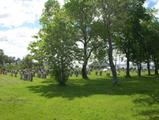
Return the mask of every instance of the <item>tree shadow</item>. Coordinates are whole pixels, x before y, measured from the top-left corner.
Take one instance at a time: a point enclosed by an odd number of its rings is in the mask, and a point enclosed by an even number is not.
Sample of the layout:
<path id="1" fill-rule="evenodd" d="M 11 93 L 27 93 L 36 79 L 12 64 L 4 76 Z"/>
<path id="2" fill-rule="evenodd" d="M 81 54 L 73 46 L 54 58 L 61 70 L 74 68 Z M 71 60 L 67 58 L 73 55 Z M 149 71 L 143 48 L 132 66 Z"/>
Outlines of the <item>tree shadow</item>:
<path id="1" fill-rule="evenodd" d="M 145 106 L 147 109 L 145 110 L 141 110 L 143 111 L 139 112 L 139 115 L 145 116 L 150 120 L 159 120 L 159 90 L 154 90 L 156 91 L 152 93 L 143 98 L 139 98 L 135 100 L 134 99 L 134 103 L 138 104 L 139 105 Z"/>
<path id="2" fill-rule="evenodd" d="M 148 106 L 152 106 L 158 104 L 159 104 L 159 90 L 154 90 L 154 92 L 150 94 L 149 94 L 145 97 L 137 98 L 139 99 L 134 100 L 134 103 L 139 104 L 147 105 Z"/>
<path id="3" fill-rule="evenodd" d="M 148 82 L 150 78 L 144 77 L 145 78 L 140 78 L 132 77 L 134 78 L 130 78 L 129 80 L 125 78 L 120 78 L 120 85 L 118 86 L 113 87 L 110 79 L 95 79 L 86 81 L 82 80 L 72 80 L 68 81 L 67 86 L 59 86 L 55 83 L 50 80 L 43 81 L 41 85 L 29 86 L 28 89 L 35 93 L 39 93 L 41 96 L 49 98 L 56 97 L 60 97 L 67 98 L 70 100 L 71 100 L 77 97 L 88 97 L 88 96 L 101 94 L 106 95 L 124 95 L 143 94 L 150 95 L 155 92 L 155 89 L 159 89 L 157 85 L 155 84 L 153 84 L 153 86 L 149 84 L 147 84 L 147 80 Z"/>
<path id="4" fill-rule="evenodd" d="M 134 102 L 136 104 L 140 106 L 143 106 L 147 108 L 143 110 L 141 110 L 138 114 L 138 115 L 145 116 L 149 119 L 147 120 L 159 120 L 159 86 L 158 77 L 154 77 L 153 81 L 154 79 L 154 84 L 155 85 L 149 84 L 152 85 L 151 90 L 149 88 L 149 92 L 146 94 L 145 95 L 147 96 L 142 96 L 135 99 Z"/>
<path id="5" fill-rule="evenodd" d="M 148 118 L 148 120 L 159 120 L 159 109 L 151 109 L 153 110 L 149 110 L 143 111 L 139 114 Z"/>
<path id="6" fill-rule="evenodd" d="M 125 77 L 119 78 L 120 82 L 119 86 L 112 86 L 112 84 L 111 79 L 96 79 L 96 78 L 89 80 L 86 81 L 81 79 L 76 79 L 70 80 L 67 82 L 67 86 L 59 86 L 54 82 L 51 80 L 47 80 L 40 82 L 43 84 L 31 86 L 28 87 L 29 90 L 35 93 L 38 93 L 40 96 L 48 98 L 48 99 L 56 97 L 61 97 L 70 100 L 74 100 L 72 99 L 86 97 L 94 95 L 140 95 L 143 97 L 136 97 L 133 102 L 134 102 L 135 106 L 138 110 L 138 108 L 147 106 L 145 110 L 141 108 L 137 113 L 137 115 L 146 117 L 147 119 L 152 120 L 159 120 L 159 79 L 153 76 L 145 76 L 147 77 L 143 77 L 137 78 L 139 77 L 123 78 Z M 156 107 L 153 106 L 156 105 Z"/>
<path id="7" fill-rule="evenodd" d="M 41 96 L 49 98 L 56 97 L 61 97 L 66 98 L 70 100 L 71 100 L 77 97 L 85 97 L 96 94 L 107 94 L 108 87 L 106 90 L 105 88 L 107 87 L 103 86 L 107 83 L 106 79 L 104 82 L 104 80 L 101 82 L 105 84 L 96 84 L 96 85 L 93 83 L 97 81 L 92 81 L 91 85 L 90 83 L 89 85 L 89 81 L 76 81 L 75 83 L 69 82 L 68 83 L 66 86 L 60 86 L 55 83 L 54 83 L 50 81 L 44 81 L 42 85 L 31 86 L 27 87 L 30 88 L 28 89 L 35 93 L 40 93 Z"/>

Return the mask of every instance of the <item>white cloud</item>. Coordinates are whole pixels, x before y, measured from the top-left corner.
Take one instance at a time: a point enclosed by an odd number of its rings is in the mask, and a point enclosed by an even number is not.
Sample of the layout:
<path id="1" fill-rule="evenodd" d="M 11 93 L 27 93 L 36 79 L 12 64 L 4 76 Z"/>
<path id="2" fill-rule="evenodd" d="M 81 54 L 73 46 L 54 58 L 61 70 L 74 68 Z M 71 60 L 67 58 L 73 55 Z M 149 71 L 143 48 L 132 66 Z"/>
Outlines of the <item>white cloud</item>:
<path id="1" fill-rule="evenodd" d="M 64 0 L 58 0 L 61 5 L 63 5 L 64 4 Z"/>
<path id="2" fill-rule="evenodd" d="M 43 6 L 44 8 L 44 2 L 47 0 L 1 0 L 0 3 L 0 25 L 7 27 L 16 27 L 21 25 L 25 23 L 33 23 L 38 20 L 42 12 Z"/>
<path id="3" fill-rule="evenodd" d="M 42 12 L 43 7 L 44 9 L 44 3 L 48 0 L 0 0 L 0 25 L 7 27 L 16 27 L 21 25 L 25 23 L 33 23 L 38 20 Z M 61 4 L 64 4 L 64 0 L 59 0 L 60 5 Z"/>
<path id="4" fill-rule="evenodd" d="M 28 44 L 33 40 L 32 36 L 38 32 L 39 28 L 32 28 L 26 25 L 31 23 L 34 27 L 34 24 L 38 24 L 35 22 L 39 21 L 39 19 L 42 13 L 43 7 L 44 9 L 44 3 L 48 0 L 0 0 L 0 49 L 3 49 L 6 55 L 7 54 L 8 55 L 22 58 L 23 57 L 28 53 L 27 48 Z M 59 0 L 59 1 L 61 5 L 64 3 L 63 0 Z M 6 30 L 5 30 L 1 28 L 10 28 Z M 25 28 L 24 26 L 21 26 L 25 24 Z"/>
<path id="5" fill-rule="evenodd" d="M 31 23 L 34 27 L 34 23 L 35 25 L 37 20 L 38 21 L 42 12 L 43 7 L 44 9 L 44 4 L 46 0 L 0 0 L 0 49 L 3 49 L 6 55 L 7 54 L 8 55 L 22 58 L 23 57 L 28 53 L 27 48 L 28 44 L 33 40 L 32 36 L 36 33 L 38 32 L 38 28 L 32 28 L 29 26 L 22 26 L 22 25 Z M 6 28 L 4 27 L 6 27 L 10 29 L 5 30 L 1 28 Z"/>
<path id="6" fill-rule="evenodd" d="M 157 9 L 158 11 L 155 15 L 155 16 L 159 18 L 159 4 L 159 0 L 146 0 L 145 4 L 144 5 L 147 9 L 147 7 L 151 7 Z"/>
<path id="7" fill-rule="evenodd" d="M 6 54 L 12 56 L 21 57 L 21 58 L 27 54 L 28 53 L 27 48 L 27 47 L 31 40 L 32 42 L 33 40 L 32 35 L 33 35 L 38 32 L 38 29 L 40 28 L 31 28 L 26 26 L 19 27 L 22 25 L 27 23 L 31 23 L 34 25 L 36 21 L 38 21 L 41 15 L 42 11 L 43 7 L 44 9 L 44 3 L 48 0 L 0 0 L 0 42 L 0 49 L 3 49 Z M 154 7 L 157 9 L 159 9 L 159 0 L 158 0 L 156 5 Z M 58 0 L 61 5 L 65 4 L 64 3 L 64 0 Z M 10 28 L 9 29 L 4 31 L 1 28 L 5 28 L 4 27 Z M 151 1 L 147 0 L 147 3 L 145 3 L 145 6 L 148 6 L 148 2 L 150 2 Z M 159 13 L 155 16 L 159 17 Z M 157 0 L 154 0 L 151 0 L 152 1 L 156 1 Z"/>
<path id="8" fill-rule="evenodd" d="M 22 28 L 17 28 L 5 31 L 0 31 L 0 37 L 1 35 L 0 41 L 1 45 L 0 43 L 0 48 L 4 50 L 5 54 L 9 55 L 10 56 L 14 56 L 22 58 L 23 57 L 28 53 L 27 48 L 27 47 L 30 42 L 34 40 L 32 37 L 32 36 L 38 32 L 38 29 L 33 29 L 25 27 L 20 27 Z"/>
<path id="9" fill-rule="evenodd" d="M 159 4 L 159 0 L 158 0 L 156 6 L 155 4 L 155 9 L 157 9 L 158 11 L 157 15 L 155 16 L 159 18 Z"/>

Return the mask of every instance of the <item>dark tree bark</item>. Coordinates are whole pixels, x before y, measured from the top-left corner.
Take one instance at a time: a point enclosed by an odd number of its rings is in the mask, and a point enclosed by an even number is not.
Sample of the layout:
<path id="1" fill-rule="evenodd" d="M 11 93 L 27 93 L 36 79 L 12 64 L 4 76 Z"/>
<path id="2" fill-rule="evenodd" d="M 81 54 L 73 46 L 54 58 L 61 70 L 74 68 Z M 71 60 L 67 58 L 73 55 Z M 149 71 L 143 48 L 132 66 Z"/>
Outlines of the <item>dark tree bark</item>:
<path id="1" fill-rule="evenodd" d="M 142 68 L 141 63 L 138 63 L 138 67 L 137 65 L 138 69 L 138 76 L 141 77 L 141 70 Z"/>
<path id="2" fill-rule="evenodd" d="M 83 56 L 84 61 L 82 67 L 82 78 L 86 80 L 87 78 L 88 80 L 87 71 L 87 65 L 88 61 L 87 57 L 88 59 L 87 52 L 87 38 L 85 34 L 84 41 L 84 58 Z"/>
<path id="3" fill-rule="evenodd" d="M 155 67 L 155 75 L 159 75 L 158 69 Z"/>
<path id="4" fill-rule="evenodd" d="M 155 75 L 159 75 L 158 69 L 159 69 L 158 65 L 158 61 L 155 57 L 154 61 L 155 67 Z"/>
<path id="5" fill-rule="evenodd" d="M 61 86 L 65 86 L 65 78 L 63 70 L 60 72 L 59 85 Z"/>
<path id="6" fill-rule="evenodd" d="M 61 58 L 61 63 L 59 71 L 60 72 L 56 74 L 60 74 L 58 76 L 58 82 L 60 86 L 65 86 L 66 84 L 67 79 L 66 72 L 64 68 L 65 68 L 64 65 L 63 61 L 64 61 L 62 57 Z M 57 72 L 58 72 L 58 71 L 57 70 Z"/>
<path id="7" fill-rule="evenodd" d="M 112 42 L 112 38 L 113 37 L 109 36 L 108 43 L 109 46 L 108 51 L 109 62 L 111 69 L 113 80 L 112 78 L 113 85 L 114 85 L 118 84 L 118 80 L 117 75 L 116 68 L 113 61 L 113 49 Z"/>
<path id="8" fill-rule="evenodd" d="M 117 75 L 116 68 L 113 61 L 113 44 L 112 46 L 113 40 L 112 42 L 113 38 L 113 32 L 111 31 L 113 26 L 112 25 L 112 18 L 111 20 L 112 16 L 111 15 L 113 14 L 107 11 L 111 10 L 109 9 L 108 9 L 107 5 L 106 5 L 104 0 L 100 1 L 102 2 L 102 7 L 104 16 L 103 14 L 103 21 L 106 28 L 107 33 L 107 37 L 104 37 L 103 39 L 106 43 L 107 44 L 108 42 L 108 57 L 111 70 L 112 74 L 112 79 L 113 85 L 117 85 L 118 83 L 118 79 Z M 105 16 L 105 12 L 108 12 L 108 14 L 106 15 Z"/>
<path id="9" fill-rule="evenodd" d="M 87 72 L 87 64 L 85 62 L 82 67 L 82 75 L 83 79 L 88 79 Z"/>
<path id="10" fill-rule="evenodd" d="M 126 77 L 130 77 L 130 60 L 129 53 L 126 54 L 127 62 L 126 75 Z"/>
<path id="11" fill-rule="evenodd" d="M 149 59 L 147 62 L 147 68 L 149 77 L 151 75 L 150 64 Z"/>

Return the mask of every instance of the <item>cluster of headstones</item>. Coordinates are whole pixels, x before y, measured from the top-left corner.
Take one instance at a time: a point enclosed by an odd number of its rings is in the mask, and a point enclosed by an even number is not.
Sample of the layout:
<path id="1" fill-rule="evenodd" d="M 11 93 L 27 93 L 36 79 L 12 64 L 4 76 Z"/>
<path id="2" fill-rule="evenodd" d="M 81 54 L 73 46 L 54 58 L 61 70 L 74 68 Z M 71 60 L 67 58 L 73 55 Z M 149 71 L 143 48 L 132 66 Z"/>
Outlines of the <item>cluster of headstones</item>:
<path id="1" fill-rule="evenodd" d="M 103 72 L 102 70 L 96 70 L 95 72 L 96 76 L 102 76 Z"/>
<path id="2" fill-rule="evenodd" d="M 24 80 L 33 81 L 33 77 L 38 77 L 39 78 L 46 79 L 48 74 L 48 71 L 44 69 L 35 70 L 31 69 L 16 70 L 10 70 L 0 69 L 0 74 L 2 74 L 7 75 L 8 73 L 13 77 L 18 77 L 16 76 L 20 75 L 20 79 Z"/>
<path id="3" fill-rule="evenodd" d="M 96 76 L 100 76 L 105 75 L 109 77 L 111 76 L 111 73 L 108 71 L 96 70 L 95 73 Z"/>
<path id="4" fill-rule="evenodd" d="M 47 78 L 47 74 L 48 72 L 44 69 L 35 70 L 31 69 L 25 69 L 21 70 L 17 71 L 19 70 L 13 70 L 9 71 L 10 75 L 14 77 L 18 77 L 17 76 L 19 72 L 20 78 L 22 80 L 34 81 L 33 80 L 33 78 L 36 77 L 40 78 L 45 79 Z"/>
<path id="5" fill-rule="evenodd" d="M 20 79 L 25 80 L 33 81 L 33 77 L 35 76 L 35 71 L 34 70 L 24 69 L 25 70 L 21 70 L 19 73 L 20 75 Z"/>
<path id="6" fill-rule="evenodd" d="M 81 70 L 77 69 L 79 70 L 76 69 L 71 71 L 69 76 L 72 77 L 74 74 L 77 78 L 79 75 L 83 75 L 82 74 Z M 90 69 L 89 71 L 88 69 L 87 74 L 90 75 L 92 71 Z"/>
<path id="7" fill-rule="evenodd" d="M 26 70 L 21 70 L 20 73 L 20 78 L 24 80 L 28 80 L 33 81 L 33 77 L 38 77 L 39 78 L 46 79 L 48 74 L 48 72 L 44 69 L 34 70 L 28 69 L 24 69 Z"/>
<path id="8" fill-rule="evenodd" d="M 77 78 L 80 74 L 81 76 L 81 71 L 77 69 L 73 69 L 75 70 L 71 70 L 71 73 L 70 71 L 69 75 L 71 78 L 74 74 Z"/>
<path id="9" fill-rule="evenodd" d="M 8 71 L 4 69 L 0 69 L 0 74 L 2 74 L 7 75 Z"/>
<path id="10" fill-rule="evenodd" d="M 37 72 L 37 77 L 39 78 L 46 79 L 47 77 L 48 72 L 44 69 L 39 69 Z"/>
<path id="11" fill-rule="evenodd" d="M 10 71 L 9 71 L 11 75 L 12 76 L 17 77 L 18 73 L 18 70 L 12 70 Z"/>

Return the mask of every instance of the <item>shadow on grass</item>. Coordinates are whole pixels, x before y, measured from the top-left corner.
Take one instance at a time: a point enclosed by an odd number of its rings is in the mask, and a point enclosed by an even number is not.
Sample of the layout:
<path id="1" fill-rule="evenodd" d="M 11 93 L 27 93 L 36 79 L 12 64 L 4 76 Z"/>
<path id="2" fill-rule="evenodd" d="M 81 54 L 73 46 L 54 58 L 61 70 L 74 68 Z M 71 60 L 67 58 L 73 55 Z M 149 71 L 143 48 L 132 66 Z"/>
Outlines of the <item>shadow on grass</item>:
<path id="1" fill-rule="evenodd" d="M 144 82 L 141 87 L 140 85 L 136 86 L 137 89 L 139 86 L 141 90 L 142 88 L 146 90 L 147 92 L 144 93 L 145 96 L 137 97 L 133 102 L 137 105 L 139 105 L 139 107 L 143 107 L 144 109 L 144 110 L 142 109 L 138 114 L 138 115 L 146 117 L 148 120 L 159 120 L 159 77 L 157 76 L 153 76 L 149 77 L 145 77 L 145 80 L 142 80 L 142 77 L 141 79 L 142 83 L 144 81 Z M 141 94 L 143 93 L 138 93 Z"/>
<path id="2" fill-rule="evenodd" d="M 145 107 L 146 107 L 146 109 L 139 112 L 138 115 L 145 116 L 149 119 L 147 120 L 159 120 L 159 90 L 155 88 L 153 88 L 154 90 L 150 95 L 149 93 L 146 97 L 142 98 L 137 98 L 135 101 L 134 99 L 134 103 L 140 105 L 141 107 L 141 105 Z"/>
<path id="3" fill-rule="evenodd" d="M 140 114 L 140 115 L 145 116 L 149 119 L 147 120 L 159 120 L 159 109 L 153 109 L 151 110 L 142 111 Z"/>
<path id="4" fill-rule="evenodd" d="M 28 89 L 35 93 L 40 93 L 40 95 L 48 98 L 57 97 L 61 97 L 70 99 L 70 100 L 75 98 L 78 97 L 87 97 L 93 95 L 101 94 L 108 95 L 126 95 L 139 94 L 143 94 L 150 95 L 155 92 L 156 89 L 159 89 L 158 84 L 159 86 L 159 81 L 156 81 L 151 78 L 153 77 L 144 77 L 140 78 L 134 77 L 129 79 L 121 78 L 120 79 L 120 85 L 115 87 L 112 86 L 111 81 L 110 79 L 104 80 L 106 79 L 95 79 L 86 81 L 82 80 L 78 80 L 76 79 L 68 81 L 67 86 L 59 86 L 55 83 L 54 83 L 50 80 L 45 81 L 44 80 L 42 85 L 29 86 Z"/>
<path id="5" fill-rule="evenodd" d="M 113 87 L 110 79 L 93 79 L 85 81 L 86 80 L 78 79 L 72 79 L 68 81 L 67 86 L 59 86 L 51 80 L 49 80 L 43 81 L 41 85 L 29 86 L 28 89 L 33 92 L 39 94 L 44 97 L 50 98 L 59 97 L 65 98 L 69 100 L 73 100 L 75 98 L 83 97 L 87 97 L 93 95 L 140 95 L 143 97 L 136 97 L 134 101 L 133 101 L 135 105 L 139 105 L 139 107 L 142 106 L 142 107 L 147 106 L 145 110 L 141 110 L 137 113 L 139 116 L 143 116 L 150 120 L 159 120 L 159 81 L 158 77 L 150 76 L 151 77 L 146 76 L 148 77 L 144 77 L 138 78 L 139 77 L 125 78 L 119 78 L 120 80 L 120 85 L 115 87 Z M 154 105 L 158 106 L 155 108 L 151 107 Z"/>

